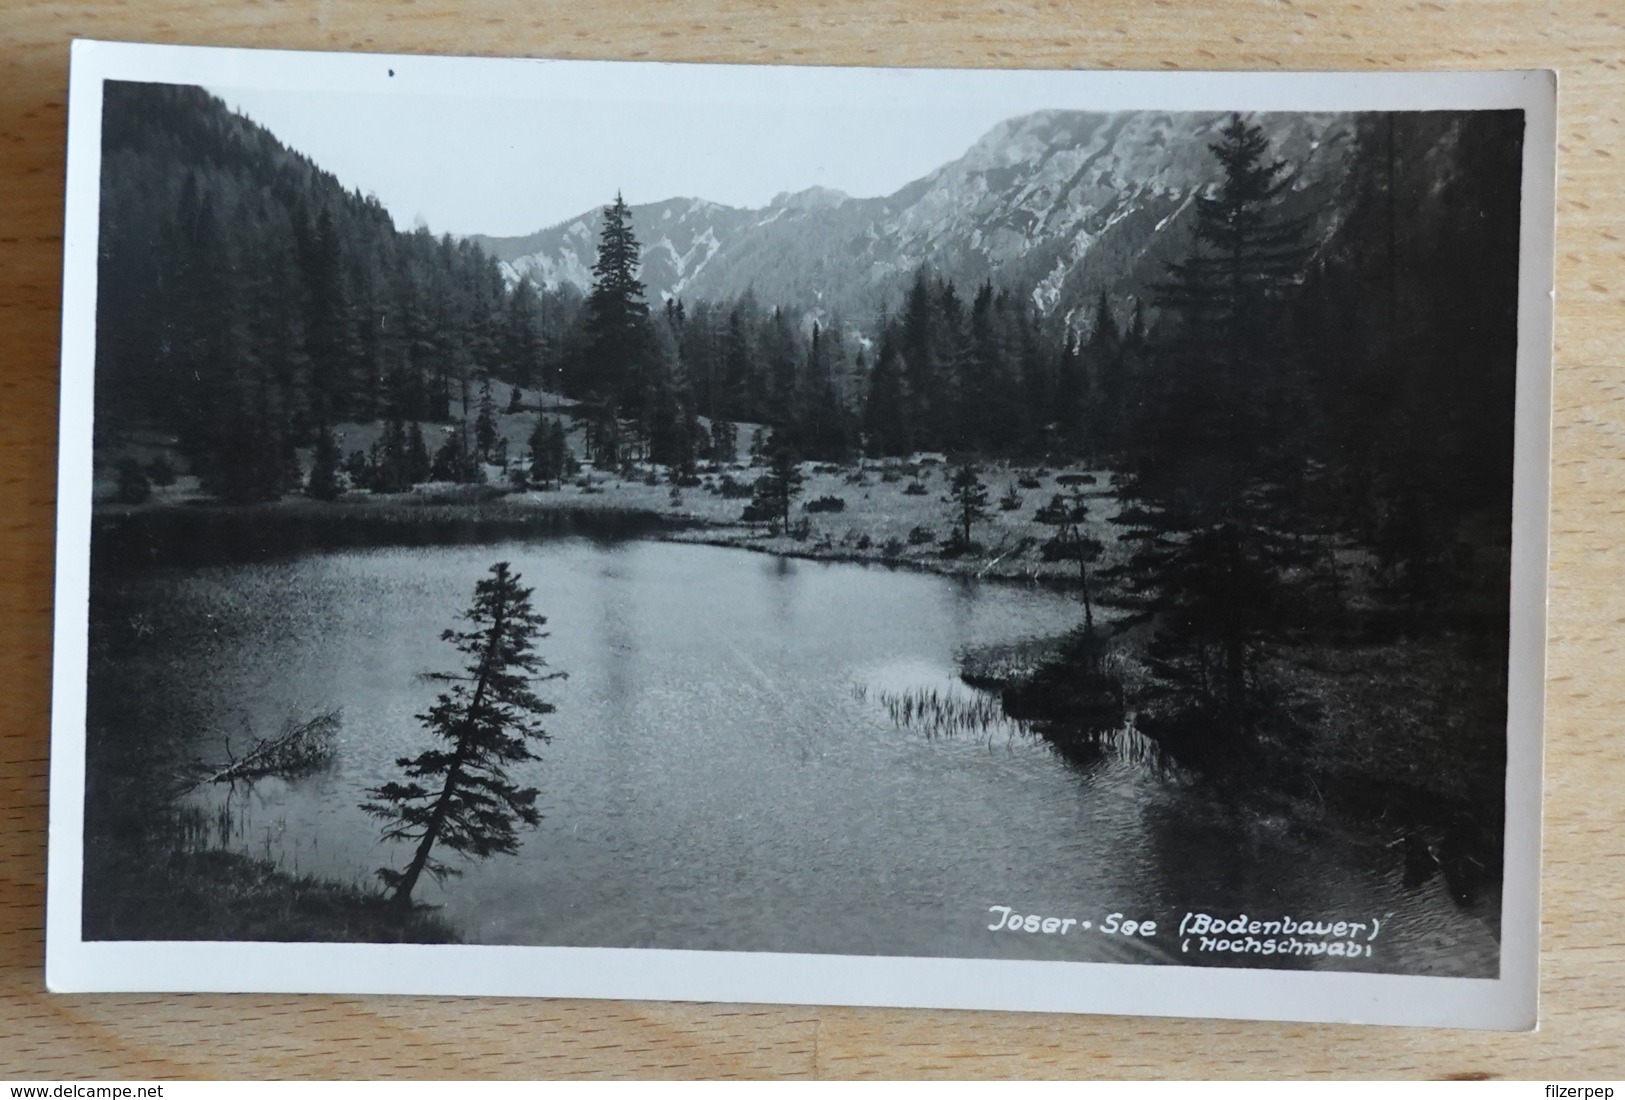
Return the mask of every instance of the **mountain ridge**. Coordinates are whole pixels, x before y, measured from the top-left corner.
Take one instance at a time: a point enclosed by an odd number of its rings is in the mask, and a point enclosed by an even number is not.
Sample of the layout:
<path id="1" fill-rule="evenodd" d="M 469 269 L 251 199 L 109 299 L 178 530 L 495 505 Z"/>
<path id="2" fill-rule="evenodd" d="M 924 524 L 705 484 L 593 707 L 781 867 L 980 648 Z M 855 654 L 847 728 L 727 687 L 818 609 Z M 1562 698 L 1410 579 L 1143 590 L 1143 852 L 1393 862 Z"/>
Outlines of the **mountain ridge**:
<path id="1" fill-rule="evenodd" d="M 683 297 L 723 300 L 751 291 L 762 300 L 817 319 L 862 318 L 895 305 L 916 270 L 924 267 L 964 285 L 989 281 L 1028 297 L 1041 316 L 1055 325 L 1075 328 L 1098 292 L 1138 297 L 1188 245 L 1191 199 L 1219 177 L 1208 147 L 1229 112 L 1095 112 L 1055 109 L 1016 116 L 995 125 L 957 158 L 884 196 L 854 197 L 824 186 L 781 192 L 764 207 L 747 210 L 689 196 L 631 207 L 650 301 Z M 500 261 L 506 279 L 588 290 L 603 214 L 594 209 L 523 237 L 470 237 Z M 1326 207 L 1341 174 L 1353 115 L 1263 114 L 1248 117 L 1264 126 L 1275 155 L 1288 162 L 1294 202 L 1305 209 Z"/>

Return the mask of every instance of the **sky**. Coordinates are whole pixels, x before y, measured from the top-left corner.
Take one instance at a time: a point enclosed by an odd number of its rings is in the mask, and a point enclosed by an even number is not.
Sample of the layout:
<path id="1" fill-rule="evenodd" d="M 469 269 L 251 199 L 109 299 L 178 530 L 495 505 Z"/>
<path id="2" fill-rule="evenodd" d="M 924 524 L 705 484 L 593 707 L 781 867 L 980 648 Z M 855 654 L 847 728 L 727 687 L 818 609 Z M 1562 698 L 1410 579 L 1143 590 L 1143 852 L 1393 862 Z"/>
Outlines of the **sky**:
<path id="1" fill-rule="evenodd" d="M 631 205 L 693 196 L 744 208 L 764 207 L 777 193 L 821 185 L 859 197 L 886 195 L 958 157 L 999 121 L 1049 105 L 1027 93 L 983 95 L 957 102 L 866 102 L 780 93 L 705 100 L 651 96 L 535 101 L 490 99 L 476 96 L 233 88 L 214 84 L 209 90 L 335 175 L 346 187 L 377 195 L 402 230 L 424 224 L 435 232 L 521 236 L 605 205 L 620 191 Z"/>

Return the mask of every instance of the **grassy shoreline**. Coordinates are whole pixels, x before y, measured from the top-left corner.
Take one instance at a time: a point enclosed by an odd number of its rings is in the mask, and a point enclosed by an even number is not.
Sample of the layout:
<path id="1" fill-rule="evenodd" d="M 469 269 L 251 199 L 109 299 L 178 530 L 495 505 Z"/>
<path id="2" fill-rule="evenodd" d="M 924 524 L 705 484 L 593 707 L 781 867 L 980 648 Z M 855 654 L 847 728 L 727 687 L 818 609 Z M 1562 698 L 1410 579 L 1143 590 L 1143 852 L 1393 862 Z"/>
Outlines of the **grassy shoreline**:
<path id="1" fill-rule="evenodd" d="M 456 933 L 433 909 L 418 905 L 401 912 L 383 894 L 352 884 L 282 872 L 272 863 L 220 848 L 196 849 L 179 844 L 125 845 L 116 838 L 87 838 L 83 935 L 86 940 L 431 943 L 459 943 Z"/>
<path id="2" fill-rule="evenodd" d="M 804 464 L 805 486 L 793 512 L 792 531 L 779 531 L 740 519 L 748 497 L 737 495 L 761 473 L 753 467 L 730 467 L 702 475 L 701 485 L 677 489 L 662 481 L 588 472 L 562 488 L 514 490 L 488 485 L 429 484 L 395 495 L 352 491 L 329 503 L 298 496 L 261 504 L 233 505 L 203 499 L 183 483 L 137 506 L 98 501 L 95 526 L 110 566 L 132 561 L 185 560 L 220 548 L 185 545 L 218 531 L 218 543 L 258 541 L 267 552 L 348 545 L 453 542 L 475 537 L 514 537 L 571 532 L 620 534 L 743 549 L 812 560 L 899 567 L 956 577 L 1035 582 L 1075 589 L 1078 575 L 1074 562 L 1042 560 L 1041 548 L 1056 532 L 1034 515 L 1056 493 L 1081 489 L 1090 508 L 1089 533 L 1108 548 L 1091 572 L 1114 561 L 1116 543 L 1109 475 L 1080 468 L 988 466 L 982 476 L 989 489 L 988 517 L 975 523 L 971 551 L 957 554 L 947 547 L 955 516 L 946 495 L 950 468 L 940 463 L 898 463 L 840 467 Z M 810 502 L 840 500 L 839 511 L 814 511 Z M 282 538 L 268 526 L 287 526 L 297 538 Z"/>

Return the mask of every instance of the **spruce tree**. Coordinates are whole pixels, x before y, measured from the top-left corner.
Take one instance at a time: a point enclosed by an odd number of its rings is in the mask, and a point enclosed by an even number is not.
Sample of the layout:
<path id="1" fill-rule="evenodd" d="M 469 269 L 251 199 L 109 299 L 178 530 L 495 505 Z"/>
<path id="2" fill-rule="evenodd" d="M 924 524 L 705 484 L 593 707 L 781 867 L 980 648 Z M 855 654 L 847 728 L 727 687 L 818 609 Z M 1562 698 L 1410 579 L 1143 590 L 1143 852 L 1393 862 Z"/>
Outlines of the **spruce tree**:
<path id="1" fill-rule="evenodd" d="M 368 790 L 362 809 L 385 822 L 381 838 L 413 844 L 412 855 L 405 869 L 380 868 L 378 873 L 397 906 L 406 907 L 423 872 L 440 880 L 459 872 L 436 856 L 436 849 L 453 851 L 469 860 L 517 852 L 519 827 L 539 824 L 538 789 L 517 784 L 507 769 L 538 759 L 533 746 L 550 740 L 539 720 L 556 708 L 534 694 L 534 682 L 562 678 L 563 672 L 542 673 L 547 663 L 534 651 L 546 620 L 532 608 L 532 589 L 522 587 L 507 562 L 497 562 L 476 585 L 472 604 L 461 617 L 466 626 L 444 630 L 442 637 L 467 658 L 461 671 L 429 674 L 428 679 L 448 686 L 418 719 L 435 743 L 416 756 L 396 759 L 405 777 Z"/>
<path id="2" fill-rule="evenodd" d="M 619 464 L 623 456 L 623 440 L 617 408 L 611 401 L 590 407 L 586 433 L 586 452 L 588 460 L 601 469 L 610 469 Z"/>
<path id="3" fill-rule="evenodd" d="M 731 422 L 724 419 L 716 419 L 711 423 L 709 452 L 710 460 L 714 463 L 725 465 L 732 464 L 737 458 L 737 427 Z"/>
<path id="4" fill-rule="evenodd" d="M 761 356 L 765 362 L 770 390 L 766 419 L 782 441 L 799 449 L 805 445 L 801 430 L 802 409 L 798 390 L 796 340 L 789 321 L 782 308 L 775 308 L 763 328 L 759 345 Z"/>
<path id="5" fill-rule="evenodd" d="M 474 427 L 474 438 L 476 453 L 481 462 L 494 462 L 498 437 L 498 427 L 495 416 L 495 408 L 489 376 L 482 380 L 477 414 Z"/>
<path id="6" fill-rule="evenodd" d="M 959 546 L 968 552 L 972 545 L 972 524 L 987 517 L 988 492 L 975 465 L 968 462 L 955 471 L 951 483 L 951 497 L 953 501 Z"/>
<path id="7" fill-rule="evenodd" d="M 1286 567 L 1282 531 L 1293 519 L 1271 506 L 1272 460 L 1286 425 L 1270 388 L 1282 358 L 1277 331 L 1286 295 L 1301 277 L 1310 253 L 1301 243 L 1308 222 L 1282 208 L 1290 179 L 1285 162 L 1271 159 L 1263 131 L 1235 114 L 1211 148 L 1221 175 L 1215 193 L 1199 197 L 1193 246 L 1187 258 L 1169 265 L 1167 280 L 1157 288 L 1157 303 L 1167 317 L 1153 351 L 1158 377 L 1147 391 L 1136 431 L 1142 441 L 1118 487 L 1124 505 L 1116 519 L 1135 551 L 1117 574 L 1127 588 L 1160 613 L 1148 650 L 1154 674 L 1141 699 L 1140 728 L 1200 755 L 1235 751 L 1255 743 L 1271 713 L 1269 693 L 1258 675 L 1270 639 L 1279 633 Z"/>
<path id="8" fill-rule="evenodd" d="M 481 480 L 481 469 L 478 456 L 472 451 L 466 430 L 458 426 L 448 433 L 442 445 L 434 455 L 431 470 L 433 480 L 460 483 L 472 483 Z"/>
<path id="9" fill-rule="evenodd" d="M 618 192 L 614 202 L 603 210 L 603 222 L 591 289 L 586 300 L 585 336 L 587 365 L 590 372 L 587 388 L 613 401 L 631 418 L 636 419 L 642 412 L 650 352 L 649 314 L 644 285 L 638 278 L 640 263 L 639 246 L 631 225 L 631 212 Z"/>
<path id="10" fill-rule="evenodd" d="M 950 420 L 944 413 L 944 400 L 948 391 L 945 381 L 949 348 L 953 339 L 940 305 L 941 299 L 923 266 L 916 271 L 915 280 L 905 299 L 897 345 L 903 384 L 900 395 L 904 413 L 913 431 L 913 446 L 935 448 L 942 444 L 942 432 Z"/>
<path id="11" fill-rule="evenodd" d="M 1085 453 L 1099 453 L 1123 417 L 1125 357 L 1123 340 L 1106 294 L 1103 290 L 1097 301 L 1094 318 L 1088 337 L 1076 353 L 1077 366 L 1082 374 L 1081 399 L 1071 413 L 1078 425 L 1087 429 L 1082 440 Z"/>
<path id="12" fill-rule="evenodd" d="M 530 481 L 543 488 L 560 488 L 565 476 L 573 473 L 576 465 L 570 450 L 563 425 L 556 418 L 545 415 L 539 416 L 527 441 L 530 457 Z"/>
<path id="13" fill-rule="evenodd" d="M 408 486 L 428 481 L 432 473 L 432 461 L 419 423 L 414 420 L 408 423 L 406 433 L 404 467 L 405 480 Z"/>
<path id="14" fill-rule="evenodd" d="M 540 331 L 538 298 L 534 287 L 528 278 L 523 278 L 515 287 L 508 301 L 502 336 L 502 357 L 506 371 L 515 381 L 514 388 L 516 392 L 523 386 L 531 385 L 541 378 L 546 356 L 544 342 Z M 517 407 L 511 407 L 508 411 L 517 412 Z"/>
<path id="15" fill-rule="evenodd" d="M 1055 493 L 1048 504 L 1037 510 L 1034 519 L 1057 528 L 1056 535 L 1041 548 L 1041 555 L 1046 561 L 1071 560 L 1077 563 L 1080 592 L 1085 611 L 1085 630 L 1093 631 L 1092 601 L 1089 584 L 1088 566 L 1100 557 L 1105 547 L 1101 542 L 1086 533 L 1083 525 L 1089 511 L 1081 493 L 1075 491 L 1067 494 Z"/>
<path id="16" fill-rule="evenodd" d="M 809 457 L 826 461 L 840 462 L 849 457 L 850 446 L 847 412 L 836 387 L 832 365 L 832 345 L 838 348 L 838 337 L 828 337 L 815 322 L 809 340 L 806 361 L 801 431 L 805 449 Z"/>
<path id="17" fill-rule="evenodd" d="M 307 324 L 307 344 L 312 364 L 317 414 L 330 422 L 352 419 L 357 410 L 363 350 L 357 323 L 354 291 L 345 269 L 345 245 L 335 205 L 323 205 L 309 231 L 304 254 L 304 273 L 310 292 L 310 308 Z"/>
<path id="18" fill-rule="evenodd" d="M 532 484 L 546 488 L 558 478 L 558 472 L 553 466 L 549 422 L 550 418 L 543 414 L 539 414 L 527 440 L 527 446 L 530 459 L 529 479 Z"/>
<path id="19" fill-rule="evenodd" d="M 893 327 L 888 325 L 883 333 L 879 353 L 869 380 L 869 387 L 863 413 L 866 453 L 873 457 L 908 455 L 914 448 L 913 426 L 908 412 L 907 391 Z"/>
<path id="20" fill-rule="evenodd" d="M 562 422 L 556 418 L 551 423 L 548 432 L 547 446 L 553 456 L 557 472 L 556 476 L 558 487 L 562 487 L 564 477 L 573 476 L 579 471 L 579 465 L 569 444 L 566 430 Z"/>
<path id="21" fill-rule="evenodd" d="M 306 494 L 315 499 L 327 501 L 335 499 L 339 494 L 338 470 L 339 464 L 339 450 L 332 433 L 327 427 L 323 426 L 318 431 L 314 449 L 312 466 L 306 486 Z"/>
<path id="22" fill-rule="evenodd" d="M 756 349 L 745 307 L 741 304 L 730 312 L 724 339 L 722 391 L 717 400 L 718 413 L 727 419 L 749 421 L 760 420 L 763 411 L 758 395 L 762 388 L 756 364 Z"/>
<path id="23" fill-rule="evenodd" d="M 768 458 L 766 471 L 757 481 L 751 507 L 755 514 L 779 525 L 782 530 L 789 531 L 793 502 L 802 492 L 803 476 L 800 471 L 798 458 L 790 447 L 775 437 L 767 443 Z"/>
<path id="24" fill-rule="evenodd" d="M 1275 438 L 1293 411 L 1280 407 L 1279 373 L 1285 358 L 1279 337 L 1285 295 L 1303 277 L 1313 250 L 1303 242 L 1310 218 L 1284 210 L 1292 177 L 1284 160 L 1273 159 L 1263 129 L 1235 114 L 1210 148 L 1222 176 L 1215 194 L 1197 196 L 1194 246 L 1185 258 L 1168 266 L 1166 279 L 1156 286 L 1156 305 L 1172 319 L 1157 349 L 1165 378 L 1146 426 L 1157 440 L 1187 454 L 1208 473 L 1207 506 L 1227 515 L 1243 502 L 1246 482 L 1270 455 Z"/>

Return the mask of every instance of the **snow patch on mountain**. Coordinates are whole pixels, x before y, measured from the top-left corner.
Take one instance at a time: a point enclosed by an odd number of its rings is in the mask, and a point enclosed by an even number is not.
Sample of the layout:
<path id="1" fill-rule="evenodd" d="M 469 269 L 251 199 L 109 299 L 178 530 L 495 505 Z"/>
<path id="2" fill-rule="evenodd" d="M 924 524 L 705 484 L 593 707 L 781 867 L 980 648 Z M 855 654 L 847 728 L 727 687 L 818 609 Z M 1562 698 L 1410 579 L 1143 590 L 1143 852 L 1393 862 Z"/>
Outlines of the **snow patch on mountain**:
<path id="1" fill-rule="evenodd" d="M 1154 232 L 1162 232 L 1188 208 L 1194 201 L 1197 195 L 1197 190 L 1192 190 L 1190 194 L 1186 196 L 1183 202 L 1171 213 L 1157 222 L 1154 228 Z"/>
<path id="2" fill-rule="evenodd" d="M 538 253 L 500 264 L 499 269 L 511 286 L 525 277 L 538 286 L 554 287 L 569 284 L 585 289 L 591 287 L 592 277 L 591 264 L 575 251 L 568 251 L 555 255 Z"/>
<path id="3" fill-rule="evenodd" d="M 1059 299 L 1062 286 L 1070 270 L 1068 259 L 1064 257 L 1057 260 L 1054 267 L 1033 289 L 1031 297 L 1040 312 L 1047 314 L 1051 311 Z"/>
<path id="4" fill-rule="evenodd" d="M 708 226 L 700 236 L 696 238 L 688 251 L 678 258 L 678 271 L 679 277 L 672 287 L 672 294 L 681 293 L 694 277 L 698 275 L 718 252 L 721 245 L 715 234 L 713 227 Z"/>

